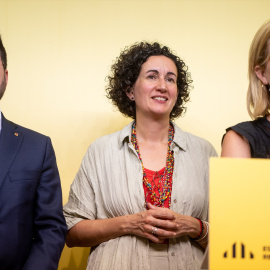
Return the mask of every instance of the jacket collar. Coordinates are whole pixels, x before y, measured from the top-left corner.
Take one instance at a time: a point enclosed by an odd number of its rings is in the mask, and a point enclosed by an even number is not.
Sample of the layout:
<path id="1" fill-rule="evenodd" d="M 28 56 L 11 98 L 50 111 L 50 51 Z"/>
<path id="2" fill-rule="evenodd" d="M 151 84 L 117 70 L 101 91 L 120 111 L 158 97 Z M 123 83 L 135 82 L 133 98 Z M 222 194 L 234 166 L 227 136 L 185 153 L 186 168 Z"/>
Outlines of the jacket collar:
<path id="1" fill-rule="evenodd" d="M 0 175 L 0 189 L 9 170 L 20 148 L 21 144 L 23 140 L 23 133 L 20 131 L 19 126 L 5 119 L 4 115 L 1 112 L 2 124 L 2 129 L 0 137 L 0 162 L 1 166 Z"/>

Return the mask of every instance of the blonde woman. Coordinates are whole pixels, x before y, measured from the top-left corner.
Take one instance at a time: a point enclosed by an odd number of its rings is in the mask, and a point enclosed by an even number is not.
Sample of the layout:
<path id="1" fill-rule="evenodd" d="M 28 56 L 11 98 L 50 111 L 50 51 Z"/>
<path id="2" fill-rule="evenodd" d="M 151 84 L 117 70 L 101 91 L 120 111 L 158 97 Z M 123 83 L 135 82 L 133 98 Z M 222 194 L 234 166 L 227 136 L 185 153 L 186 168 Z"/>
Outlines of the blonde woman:
<path id="1" fill-rule="evenodd" d="M 270 158 L 270 91 L 269 83 L 270 85 L 270 20 L 261 26 L 261 28 L 257 31 L 251 44 L 249 55 L 249 66 L 248 70 L 249 80 L 249 85 L 247 95 L 247 107 L 249 114 L 254 121 L 251 121 L 240 123 L 225 130 L 228 132 L 224 135 L 221 156 L 226 157 L 253 158 Z"/>

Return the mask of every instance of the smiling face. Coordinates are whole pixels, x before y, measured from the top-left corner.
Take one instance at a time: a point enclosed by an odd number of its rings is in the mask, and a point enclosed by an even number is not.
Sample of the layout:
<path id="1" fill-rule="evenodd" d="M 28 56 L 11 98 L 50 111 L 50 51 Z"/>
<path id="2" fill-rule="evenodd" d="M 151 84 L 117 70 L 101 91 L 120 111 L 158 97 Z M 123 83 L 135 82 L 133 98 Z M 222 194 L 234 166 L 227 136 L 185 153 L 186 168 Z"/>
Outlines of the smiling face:
<path id="1" fill-rule="evenodd" d="M 168 119 L 173 108 L 176 102 L 178 93 L 177 88 L 177 70 L 176 66 L 173 61 L 169 58 L 165 56 L 159 55 L 161 56 L 153 56 L 149 57 L 147 61 L 142 65 L 139 75 L 135 83 L 133 88 L 127 95 L 131 100 L 135 101 L 136 107 L 136 118 L 143 116 L 168 117 Z"/>

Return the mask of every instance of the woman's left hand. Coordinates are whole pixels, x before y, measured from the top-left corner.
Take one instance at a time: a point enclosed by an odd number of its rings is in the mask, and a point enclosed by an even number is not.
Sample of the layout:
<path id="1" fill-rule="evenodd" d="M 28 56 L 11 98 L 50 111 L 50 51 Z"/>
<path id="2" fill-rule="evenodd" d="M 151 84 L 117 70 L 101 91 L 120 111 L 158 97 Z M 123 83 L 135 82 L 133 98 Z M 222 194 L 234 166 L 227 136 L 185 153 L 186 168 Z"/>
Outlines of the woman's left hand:
<path id="1" fill-rule="evenodd" d="M 164 210 L 168 211 L 168 215 L 169 213 L 175 217 L 174 221 L 170 220 L 170 222 L 175 222 L 176 226 L 174 227 L 177 228 L 173 230 L 176 234 L 175 236 L 167 237 L 168 238 L 175 238 L 180 237 L 186 235 L 190 237 L 194 238 L 198 236 L 201 230 L 200 223 L 196 218 L 190 216 L 178 214 L 170 209 L 166 208 L 162 208 L 164 212 Z M 151 210 L 157 210 L 161 208 L 156 206 L 155 206 L 150 203 L 147 203 L 148 209 Z M 159 230 L 156 230 L 155 235 L 160 239 L 164 239 L 164 237 L 160 236 L 159 235 Z M 162 229 L 167 230 L 169 229 L 162 228 Z"/>

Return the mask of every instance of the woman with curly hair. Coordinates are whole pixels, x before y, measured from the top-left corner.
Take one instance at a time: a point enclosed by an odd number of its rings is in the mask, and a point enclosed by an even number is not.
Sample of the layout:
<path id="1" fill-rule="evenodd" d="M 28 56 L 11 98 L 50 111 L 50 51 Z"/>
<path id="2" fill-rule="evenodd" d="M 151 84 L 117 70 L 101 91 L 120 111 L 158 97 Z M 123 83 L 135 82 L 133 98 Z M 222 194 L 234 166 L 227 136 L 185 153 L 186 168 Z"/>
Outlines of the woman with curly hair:
<path id="1" fill-rule="evenodd" d="M 221 156 L 224 157 L 252 158 L 270 158 L 270 84 L 270 21 L 268 21 L 262 25 L 255 35 L 251 44 L 249 55 L 249 66 L 248 70 L 249 80 L 249 85 L 247 95 L 247 107 L 249 114 L 254 121 L 246 121 L 226 129 L 227 133 L 223 137 L 222 151 Z"/>
<path id="2" fill-rule="evenodd" d="M 91 144 L 82 162 L 81 166 L 71 187 L 68 203 L 63 207 L 69 230 L 67 237 L 67 246 L 91 247 L 87 269 L 139 269 L 199 269 L 208 238 L 208 160 L 210 156 L 215 156 L 216 152 L 210 143 L 189 133 L 183 131 L 171 121 L 185 112 L 185 104 L 189 99 L 190 81 L 185 63 L 167 47 L 156 43 L 141 42 L 124 49 L 112 67 L 112 72 L 108 79 L 107 96 L 123 115 L 135 119 L 120 131 L 100 138 Z"/>

